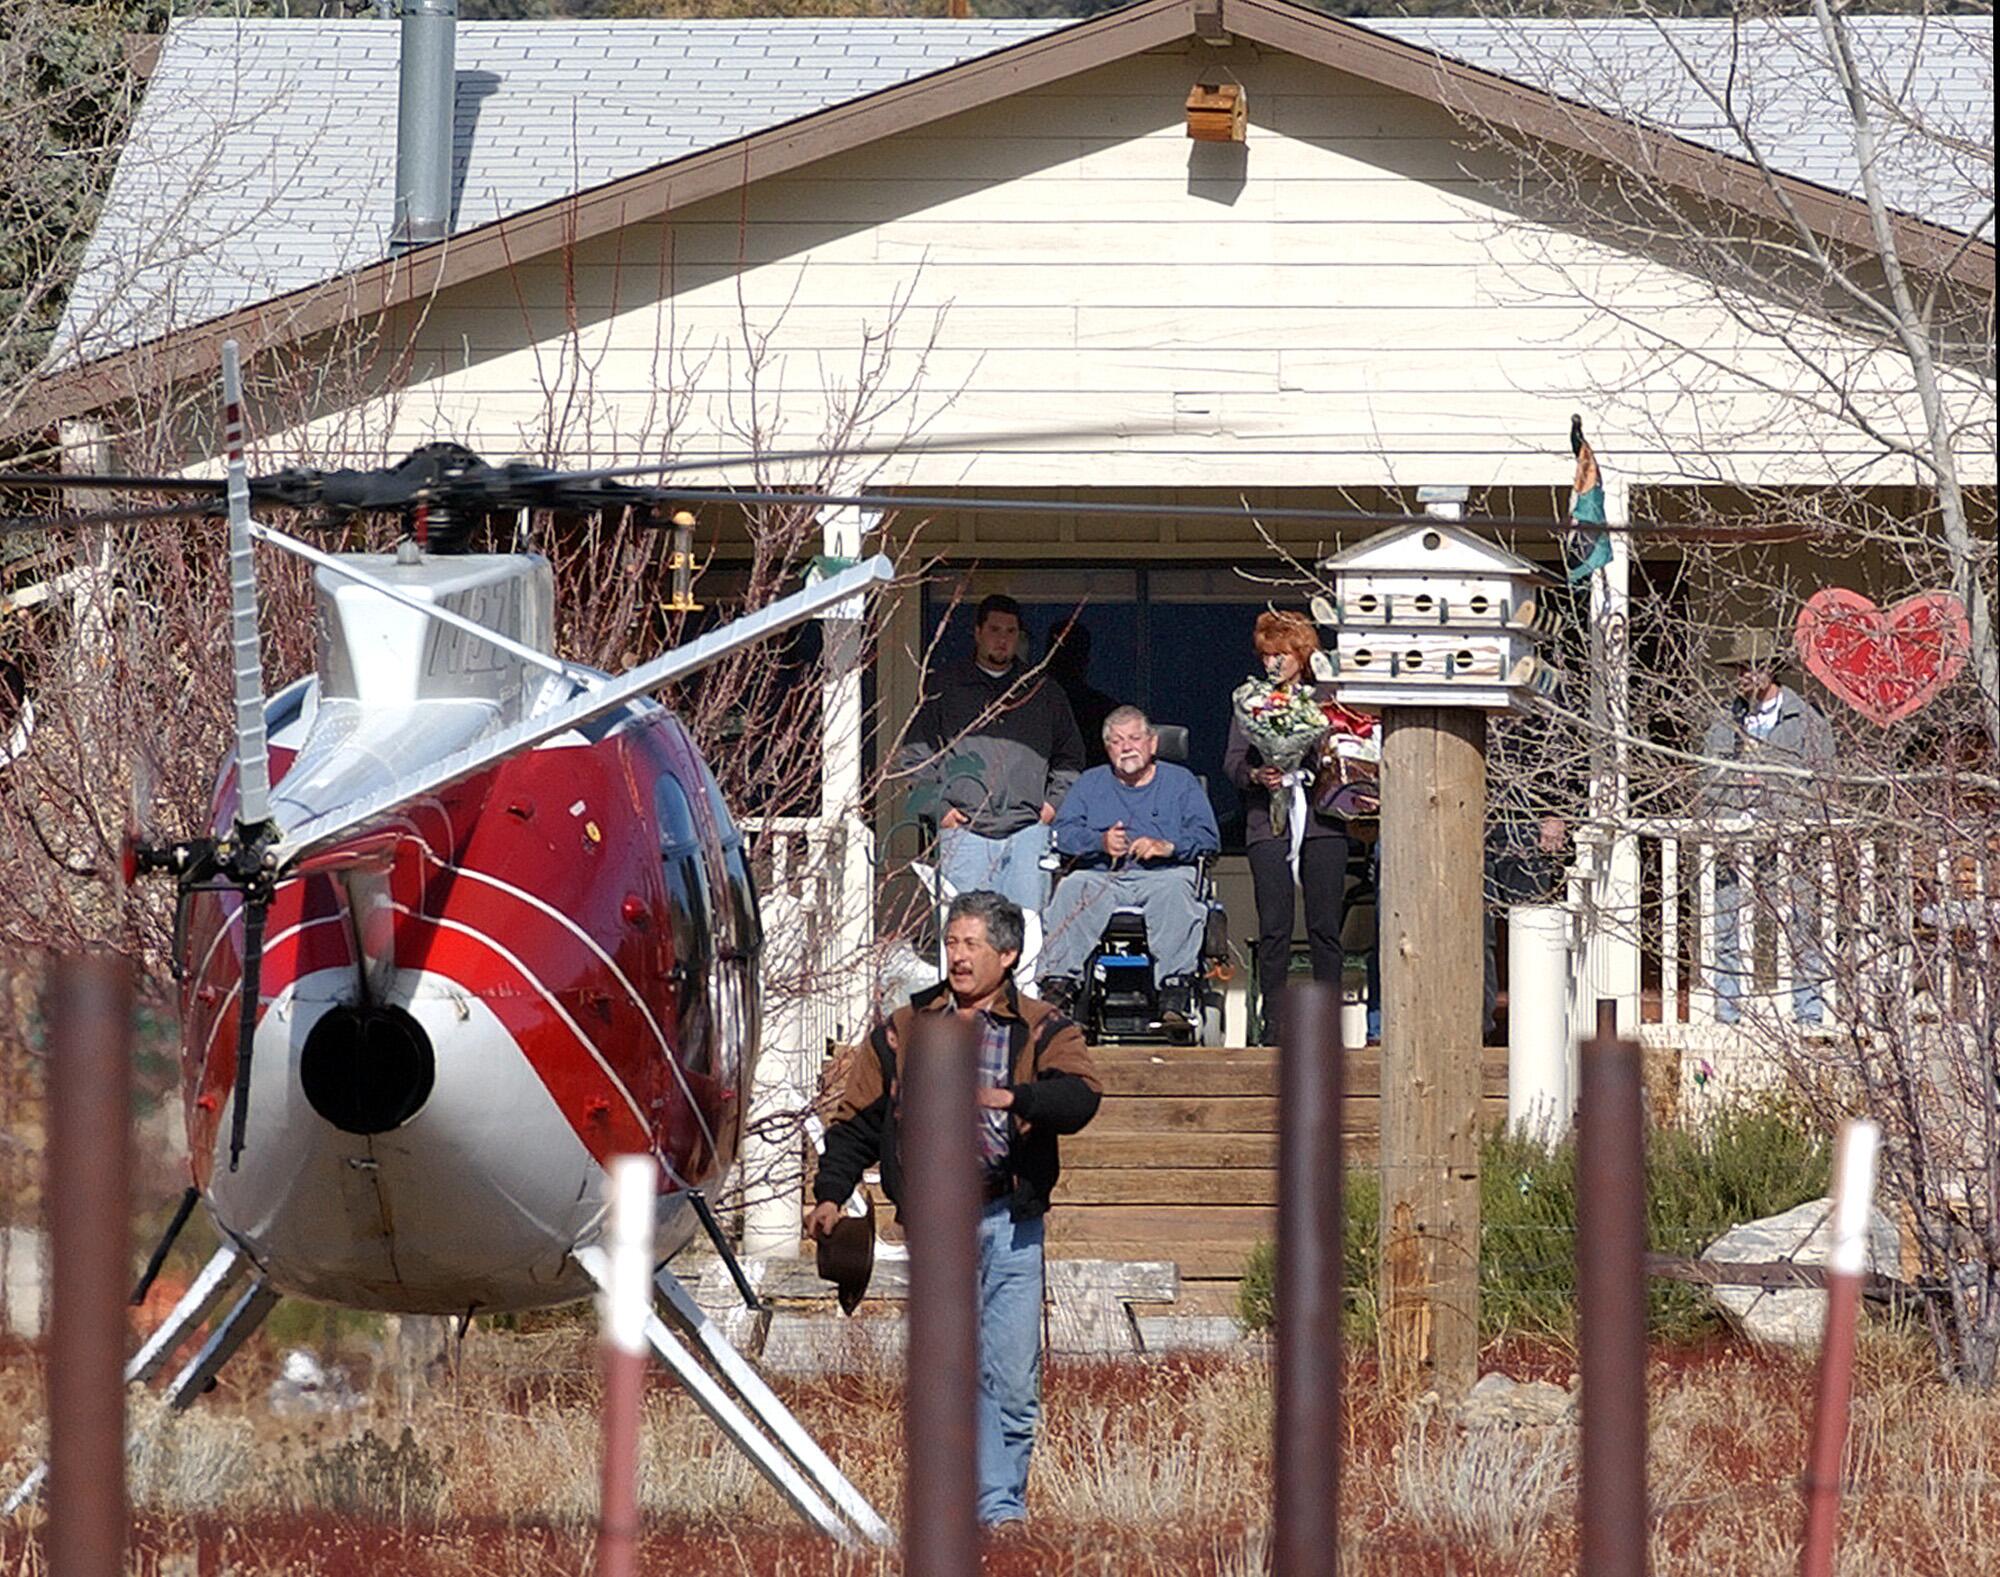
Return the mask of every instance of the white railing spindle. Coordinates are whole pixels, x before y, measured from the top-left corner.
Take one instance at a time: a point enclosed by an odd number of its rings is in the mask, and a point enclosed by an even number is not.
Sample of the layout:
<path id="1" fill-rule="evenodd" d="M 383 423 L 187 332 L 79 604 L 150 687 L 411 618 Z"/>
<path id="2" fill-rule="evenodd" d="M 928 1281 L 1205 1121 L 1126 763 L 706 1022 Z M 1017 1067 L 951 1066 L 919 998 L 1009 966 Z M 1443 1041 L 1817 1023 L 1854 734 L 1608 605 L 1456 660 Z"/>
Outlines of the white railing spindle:
<path id="1" fill-rule="evenodd" d="M 1663 1025 L 1676 1025 L 1682 1022 L 1680 1006 L 1680 935 L 1679 912 L 1681 897 L 1679 881 L 1679 839 L 1671 834 L 1662 838 L 1660 847 L 1661 981 L 1661 1021 Z"/>

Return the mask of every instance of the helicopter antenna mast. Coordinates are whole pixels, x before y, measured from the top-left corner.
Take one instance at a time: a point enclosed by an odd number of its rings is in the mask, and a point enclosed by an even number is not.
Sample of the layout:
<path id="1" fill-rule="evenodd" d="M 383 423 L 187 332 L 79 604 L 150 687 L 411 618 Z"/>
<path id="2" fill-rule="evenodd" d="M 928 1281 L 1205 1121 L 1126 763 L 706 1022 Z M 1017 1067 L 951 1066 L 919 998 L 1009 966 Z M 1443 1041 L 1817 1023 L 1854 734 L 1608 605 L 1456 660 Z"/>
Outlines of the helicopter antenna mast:
<path id="1" fill-rule="evenodd" d="M 261 960 L 271 885 L 264 862 L 265 848 L 276 832 L 271 822 L 270 784 L 256 584 L 245 451 L 245 426 L 239 348 L 233 339 L 223 343 L 224 414 L 232 619 L 232 650 L 237 730 L 238 805 L 231 873 L 242 894 L 243 957 L 230 1144 L 230 1170 L 237 1169 L 246 1138 L 251 1072 L 260 998 Z"/>
<path id="2" fill-rule="evenodd" d="M 247 834 L 270 820 L 270 788 L 256 582 L 251 531 L 240 359 L 236 340 L 223 345 L 224 409 L 232 628 L 239 790 L 238 826 Z"/>

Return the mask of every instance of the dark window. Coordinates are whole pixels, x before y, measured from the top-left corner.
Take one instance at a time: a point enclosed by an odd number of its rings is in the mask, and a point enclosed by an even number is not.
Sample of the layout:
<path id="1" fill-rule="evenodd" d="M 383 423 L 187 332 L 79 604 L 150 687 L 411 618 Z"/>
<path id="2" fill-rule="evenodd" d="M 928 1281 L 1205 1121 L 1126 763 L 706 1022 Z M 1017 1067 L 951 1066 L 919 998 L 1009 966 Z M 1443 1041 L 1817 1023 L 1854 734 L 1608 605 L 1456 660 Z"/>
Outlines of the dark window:
<path id="1" fill-rule="evenodd" d="M 762 937 L 756 894 L 743 844 L 721 789 L 705 759 L 698 757 L 702 790 L 721 839 L 726 893 L 717 895 L 709 927 L 705 975 L 702 988 L 706 1040 L 704 1060 L 698 1071 L 710 1073 L 723 1083 L 742 1086 L 741 1094 L 747 1099 L 746 1079 L 760 1027 L 756 972 Z M 682 814 L 688 810 L 683 797 Z"/>
<path id="2" fill-rule="evenodd" d="M 1104 763 L 1100 725 L 1110 709 L 1117 704 L 1137 704 L 1157 723 L 1181 723 L 1189 728 L 1188 768 L 1203 779 L 1217 818 L 1225 851 L 1242 851 L 1243 823 L 1240 796 L 1222 773 L 1232 692 L 1257 666 L 1251 638 L 1256 618 L 1274 594 L 1225 567 L 1182 569 L 1010 566 L 982 569 L 959 581 L 943 576 L 925 586 L 924 627 L 927 639 L 947 625 L 937 649 L 939 663 L 969 661 L 971 621 L 980 597 L 1002 591 L 1020 601 L 1027 637 L 1023 658 L 1038 662 L 1057 642 L 1072 641 L 1084 648 L 1080 663 L 1058 648 L 1050 669 L 1070 699 L 1084 738 L 1088 765 Z"/>
<path id="3" fill-rule="evenodd" d="M 732 834 L 724 844 L 724 861 L 727 872 L 735 936 L 735 949 L 743 955 L 753 958 L 760 952 L 763 940 L 758 902 L 752 877 L 740 836 Z"/>
<path id="4" fill-rule="evenodd" d="M 679 1024 L 679 1054 L 692 1072 L 707 1073 L 710 1064 L 713 1039 L 708 1002 L 708 977 L 714 954 L 710 904 L 700 842 L 687 793 L 678 779 L 668 772 L 657 779 L 656 814 L 659 826 Z"/>

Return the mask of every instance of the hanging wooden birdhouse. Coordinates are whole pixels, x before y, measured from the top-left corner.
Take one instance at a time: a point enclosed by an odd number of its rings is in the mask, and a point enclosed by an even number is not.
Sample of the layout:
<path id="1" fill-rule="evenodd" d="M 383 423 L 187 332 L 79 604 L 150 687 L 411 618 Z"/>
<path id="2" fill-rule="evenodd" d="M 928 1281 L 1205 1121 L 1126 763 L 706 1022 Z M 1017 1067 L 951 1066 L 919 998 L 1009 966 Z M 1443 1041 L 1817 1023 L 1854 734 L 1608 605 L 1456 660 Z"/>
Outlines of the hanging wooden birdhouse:
<path id="1" fill-rule="evenodd" d="M 1191 89 L 1186 102 L 1186 119 L 1188 134 L 1191 139 L 1210 142 L 1245 142 L 1247 138 L 1247 94 L 1240 84 L 1229 83 L 1217 85 L 1197 84 Z"/>

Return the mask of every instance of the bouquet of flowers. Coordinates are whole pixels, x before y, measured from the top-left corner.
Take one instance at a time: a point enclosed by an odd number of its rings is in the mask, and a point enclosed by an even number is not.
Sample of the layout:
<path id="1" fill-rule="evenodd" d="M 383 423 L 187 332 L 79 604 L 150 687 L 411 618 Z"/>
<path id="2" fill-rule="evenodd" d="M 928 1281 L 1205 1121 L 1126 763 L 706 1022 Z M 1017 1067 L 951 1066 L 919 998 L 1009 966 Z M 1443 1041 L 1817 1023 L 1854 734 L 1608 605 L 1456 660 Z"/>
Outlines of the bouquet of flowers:
<path id="1" fill-rule="evenodd" d="M 1265 764 L 1294 775 L 1330 727 L 1322 708 L 1301 685 L 1278 685 L 1266 678 L 1253 676 L 1233 692 L 1232 704 L 1248 741 L 1257 748 Z M 1293 785 L 1289 782 L 1270 791 L 1270 816 L 1273 832 L 1283 837 L 1288 829 Z"/>

